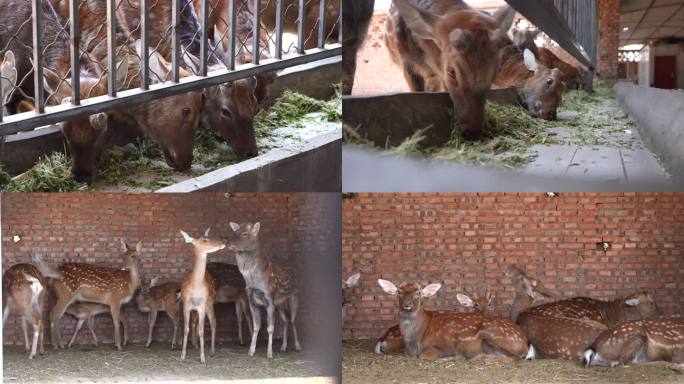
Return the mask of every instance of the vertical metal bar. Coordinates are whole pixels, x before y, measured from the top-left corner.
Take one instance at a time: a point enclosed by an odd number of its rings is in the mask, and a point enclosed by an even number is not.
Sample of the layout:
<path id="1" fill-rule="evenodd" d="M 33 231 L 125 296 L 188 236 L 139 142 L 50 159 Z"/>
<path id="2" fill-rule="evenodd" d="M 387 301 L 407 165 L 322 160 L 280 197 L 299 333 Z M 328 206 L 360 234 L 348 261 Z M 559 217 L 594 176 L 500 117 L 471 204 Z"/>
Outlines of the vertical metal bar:
<path id="1" fill-rule="evenodd" d="M 276 52 L 275 59 L 282 59 L 283 34 L 283 0 L 276 0 L 276 18 L 275 23 L 276 27 L 275 34 L 276 32 L 275 43 L 275 48 Z"/>
<path id="2" fill-rule="evenodd" d="M 2 89 L 2 77 L 0 72 L 0 124 L 3 120 L 4 110 L 4 99 Z M 1 150 L 0 152 L 0 156 L 2 154 Z M 4 139 L 4 135 L 2 138 Z M 1 162 L 1 158 L 0 160 Z"/>
<path id="3" fill-rule="evenodd" d="M 298 53 L 303 54 L 305 51 L 304 44 L 305 46 L 305 0 L 299 0 L 298 3 Z"/>
<path id="4" fill-rule="evenodd" d="M 253 46 L 252 48 L 253 64 L 258 65 L 260 56 L 260 24 L 261 4 L 261 0 L 254 0 L 254 8 L 253 31 Z"/>
<path id="5" fill-rule="evenodd" d="M 73 105 L 80 105 L 80 61 L 79 59 L 80 53 L 79 49 L 80 45 L 80 28 L 79 23 L 78 0 L 69 0 L 69 9 L 71 24 L 71 29 L 70 33 L 71 37 L 70 47 L 71 63 L 72 100 Z"/>
<path id="6" fill-rule="evenodd" d="M 200 76 L 207 76 L 208 60 L 208 30 L 207 26 L 208 22 L 208 10 L 209 12 L 208 0 L 201 0 L 201 31 L 200 54 Z"/>
<path id="7" fill-rule="evenodd" d="M 180 46 L 178 30 L 180 23 L 180 0 L 172 0 L 172 80 L 177 83 L 179 82 L 179 64 L 180 66 L 179 57 L 179 52 Z"/>
<path id="8" fill-rule="evenodd" d="M 319 24 L 318 43 L 318 48 L 324 48 L 326 41 L 327 33 L 326 22 L 327 0 L 320 0 Z"/>
<path id="9" fill-rule="evenodd" d="M 236 3 L 235 5 L 236 0 L 230 0 L 229 9 L 229 30 L 228 53 L 228 60 L 229 58 L 228 66 L 230 70 L 235 70 L 236 44 Z"/>
<path id="10" fill-rule="evenodd" d="M 115 12 L 116 0 L 107 0 L 107 26 L 108 62 L 108 69 L 110 80 L 116 77 L 116 28 L 116 21 Z M 109 96 L 114 97 L 116 96 L 116 81 L 108 81 L 108 92 Z"/>
<path id="11" fill-rule="evenodd" d="M 338 42 L 339 44 L 343 44 L 343 17 L 344 5 L 345 1 L 343 0 L 344 1 L 340 1 L 340 17 L 338 21 L 338 32 L 339 30 L 338 37 Z"/>
<path id="12" fill-rule="evenodd" d="M 141 12 L 140 16 L 141 34 L 141 50 L 142 54 L 141 61 L 141 89 L 146 91 L 149 87 L 149 11 L 148 0 L 140 0 L 140 8 Z M 159 76 L 163 76 L 165 74 L 156 74 Z"/>
<path id="13" fill-rule="evenodd" d="M 33 54 L 34 78 L 34 101 L 37 112 L 42 113 L 44 112 L 45 102 L 43 80 L 43 65 L 42 36 L 43 23 L 42 4 L 41 0 L 32 0 L 32 12 Z"/>

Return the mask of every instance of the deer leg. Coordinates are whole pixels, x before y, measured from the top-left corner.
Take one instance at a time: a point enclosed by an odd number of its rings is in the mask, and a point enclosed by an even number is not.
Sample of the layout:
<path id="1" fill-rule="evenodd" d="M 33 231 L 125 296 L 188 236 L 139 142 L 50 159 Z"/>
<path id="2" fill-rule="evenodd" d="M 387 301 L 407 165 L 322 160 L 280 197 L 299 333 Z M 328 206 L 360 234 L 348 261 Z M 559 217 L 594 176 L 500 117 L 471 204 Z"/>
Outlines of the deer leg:
<path id="1" fill-rule="evenodd" d="M 238 336 L 240 344 L 240 345 L 244 345 L 242 327 L 243 319 L 242 310 L 242 306 L 239 300 L 235 302 L 235 311 L 237 320 L 238 328 Z"/>
<path id="2" fill-rule="evenodd" d="M 209 320 L 211 331 L 211 344 L 210 355 L 213 356 L 215 352 L 215 341 L 216 325 L 216 321 L 213 302 L 212 302 L 207 305 L 207 315 Z"/>
<path id="3" fill-rule="evenodd" d="M 286 352 L 287 348 L 288 326 L 288 319 L 287 312 L 285 308 L 284 304 L 278 307 L 278 311 L 283 322 L 283 337 L 281 346 L 280 351 L 282 352 Z"/>
<path id="4" fill-rule="evenodd" d="M 31 348 L 29 356 L 29 359 L 34 359 L 32 358 L 36 355 L 39 336 L 40 329 L 41 325 L 41 319 L 38 318 L 32 315 L 30 316 L 30 320 L 33 330 L 33 336 Z"/>
<path id="5" fill-rule="evenodd" d="M 114 324 L 114 338 L 115 346 L 120 352 L 122 349 L 121 343 L 120 326 L 120 314 L 121 308 L 119 302 L 111 303 L 110 306 L 111 313 Z"/>
<path id="6" fill-rule="evenodd" d="M 123 328 L 123 337 L 124 335 L 123 345 L 126 346 L 128 341 L 128 334 L 127 330 L 128 326 L 127 324 L 127 320 L 124 314 L 122 313 L 120 317 L 120 322 Z"/>
<path id="7" fill-rule="evenodd" d="M 78 319 L 77 322 L 74 332 L 69 342 L 68 343 L 67 348 L 71 348 L 71 347 L 77 336 L 77 335 L 81 328 L 84 322 L 84 320 L 82 319 Z"/>
<path id="8" fill-rule="evenodd" d="M 89 316 L 87 320 L 87 324 L 88 328 L 90 331 L 94 341 L 95 346 L 97 346 L 99 342 L 97 338 L 97 336 L 95 332 L 95 316 Z"/>
<path id="9" fill-rule="evenodd" d="M 267 358 L 273 358 L 272 345 L 273 335 L 274 331 L 275 315 L 275 306 L 272 299 L 270 299 L 266 306 L 267 314 L 267 325 L 268 339 Z"/>
<path id="10" fill-rule="evenodd" d="M 184 334 L 182 347 L 181 360 L 185 360 L 188 335 L 190 331 L 190 310 L 188 306 L 184 305 L 183 307 L 184 321 L 183 326 L 184 324 Z"/>
<path id="11" fill-rule="evenodd" d="M 173 335 L 171 349 L 173 350 L 175 346 L 177 338 L 178 331 L 179 325 L 178 317 L 178 313 L 175 307 L 175 305 L 171 305 L 166 308 L 166 312 L 169 317 L 171 318 L 173 325 L 174 329 L 173 330 Z"/>
<path id="12" fill-rule="evenodd" d="M 29 354 L 30 349 L 27 326 L 28 321 L 25 316 L 22 316 L 20 322 L 21 320 L 21 324 L 24 336 L 25 342 L 25 352 Z"/>
<path id="13" fill-rule="evenodd" d="M 197 324 L 198 326 L 197 317 L 197 313 L 195 312 L 191 312 L 191 319 L 190 321 L 192 333 L 192 343 L 194 348 L 197 349 L 199 348 L 198 339 L 198 335 Z"/>
<path id="14" fill-rule="evenodd" d="M 255 352 L 257 339 L 258 335 L 261 325 L 261 317 L 260 308 L 253 303 L 251 299 L 249 299 L 250 309 L 252 317 L 252 322 L 253 326 L 251 342 L 250 347 L 248 354 L 249 356 L 253 356 Z"/>
<path id="15" fill-rule="evenodd" d="M 148 315 L 148 337 L 147 341 L 146 346 L 148 349 L 150 345 L 152 340 L 153 330 L 155 325 L 157 314 L 157 309 L 154 309 L 150 308 L 150 311 Z"/>
<path id="16" fill-rule="evenodd" d="M 437 359 L 443 356 L 440 350 L 434 347 L 433 347 L 425 349 L 418 355 L 418 359 L 431 360 Z"/>
<path id="17" fill-rule="evenodd" d="M 201 307 L 197 309 L 198 315 L 198 323 L 197 327 L 199 336 L 200 352 L 200 362 L 204 365 L 206 362 L 204 351 L 204 330 L 206 311 L 205 313 L 205 308 Z"/>
<path id="18" fill-rule="evenodd" d="M 41 319 L 39 335 L 40 340 L 39 341 L 40 345 L 39 353 L 42 357 L 45 353 L 44 348 L 44 330 L 45 332 L 44 326 L 44 322 L 42 321 L 42 317 L 41 315 Z"/>
<path id="19" fill-rule="evenodd" d="M 289 297 L 290 320 L 290 323 L 292 328 L 293 336 L 295 344 L 295 351 L 301 351 L 301 347 L 300 343 L 298 339 L 298 335 L 295 323 L 298 306 L 298 298 L 294 294 Z"/>
<path id="20" fill-rule="evenodd" d="M 52 309 L 50 313 L 50 322 L 52 343 L 54 349 L 58 349 L 63 348 L 61 340 L 61 336 L 59 328 L 59 323 L 66 309 L 72 302 L 74 298 L 72 297 L 58 297 L 58 301 Z"/>

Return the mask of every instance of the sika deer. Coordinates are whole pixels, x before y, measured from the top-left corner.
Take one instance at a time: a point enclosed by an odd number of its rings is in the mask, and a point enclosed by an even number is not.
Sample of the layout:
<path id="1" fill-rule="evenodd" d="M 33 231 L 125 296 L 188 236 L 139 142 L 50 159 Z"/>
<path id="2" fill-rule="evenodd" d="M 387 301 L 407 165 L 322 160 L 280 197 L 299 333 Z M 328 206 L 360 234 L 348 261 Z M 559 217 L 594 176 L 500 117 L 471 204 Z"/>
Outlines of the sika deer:
<path id="1" fill-rule="evenodd" d="M 346 281 L 342 280 L 342 320 L 344 321 L 346 315 L 346 311 L 347 307 L 351 304 L 351 296 L 353 288 L 358 284 L 361 275 L 359 271 L 349 277 Z"/>
<path id="2" fill-rule="evenodd" d="M 684 318 L 677 318 L 673 317 L 631 321 L 622 322 L 616 326 L 601 333 L 591 346 L 582 355 L 582 363 L 585 367 L 594 366 L 614 367 L 620 364 L 635 364 L 656 361 L 666 361 L 674 363 L 684 363 Z"/>
<path id="3" fill-rule="evenodd" d="M 514 265 L 509 267 L 509 274 L 513 282 L 515 290 L 515 296 L 510 311 L 509 317 L 513 322 L 517 322 L 518 316 L 532 306 L 536 300 L 542 300 L 545 298 L 557 299 L 558 297 L 552 292 L 545 288 L 541 281 L 533 278 L 525 274 L 521 269 Z"/>
<path id="4" fill-rule="evenodd" d="M 95 316 L 102 314 L 110 314 L 111 312 L 110 307 L 104 304 L 81 302 L 73 303 L 66 309 L 66 313 L 73 316 L 78 320 L 73 334 L 67 346 L 67 349 L 71 347 L 84 323 L 87 322 L 87 326 L 90 331 L 96 346 L 98 345 L 97 337 L 94 331 L 94 324 Z M 126 346 L 128 339 L 127 326 L 127 322 L 125 317 L 122 312 L 120 315 L 120 321 L 123 328 L 123 332 L 124 338 L 123 345 Z"/>
<path id="5" fill-rule="evenodd" d="M 500 59 L 500 50 L 510 41 L 505 34 L 512 22 L 515 11 L 506 5 L 491 17 L 473 9 L 462 1 L 430 0 L 421 2 L 421 7 L 408 0 L 394 0 L 387 23 L 386 43 L 395 63 L 401 66 L 410 89 L 415 92 L 448 90 L 458 114 L 459 128 L 465 138 L 474 138 L 481 135 L 484 123 L 485 97 L 499 71 Z"/>
<path id="6" fill-rule="evenodd" d="M 280 351 L 285 353 L 287 346 L 288 321 L 291 324 L 296 350 L 301 350 L 295 323 L 298 304 L 296 281 L 292 271 L 266 257 L 260 250 L 258 236 L 260 228 L 260 223 L 250 224 L 252 223 L 238 224 L 231 221 L 230 225 L 236 235 L 230 246 L 231 249 L 236 251 L 236 262 L 245 280 L 248 298 L 253 320 L 253 329 L 249 355 L 254 356 L 257 338 L 261 325 L 261 307 L 265 307 L 267 314 L 267 330 L 269 337 L 267 353 L 267 358 L 273 358 L 272 343 L 275 322 L 275 310 L 277 309 L 283 321 L 283 340 Z"/>
<path id="7" fill-rule="evenodd" d="M 175 346 L 180 325 L 179 307 L 180 303 L 180 284 L 176 282 L 169 282 L 157 284 L 158 278 L 153 278 L 148 288 L 142 288 L 136 297 L 137 306 L 140 311 L 144 313 L 148 313 L 148 335 L 146 347 L 150 346 L 158 312 L 163 311 L 168 315 L 173 324 L 173 333 L 171 349 L 173 350 Z"/>
<path id="8" fill-rule="evenodd" d="M 367 35 L 368 30 L 373 14 L 375 0 L 343 1 L 343 24 L 344 28 L 343 39 L 342 80 L 342 95 L 351 95 L 353 87 L 357 61 L 357 54 Z"/>
<path id="9" fill-rule="evenodd" d="M 534 348 L 529 344 L 523 331 L 508 319 L 476 313 L 439 313 L 423 309 L 423 300 L 436 295 L 442 284 L 429 284 L 421 289 L 416 283 L 404 283 L 398 288 L 388 280 L 378 279 L 379 284 L 385 292 L 398 298 L 400 317 L 400 329 L 405 343 L 407 355 L 424 359 L 432 359 L 460 354 L 467 358 L 486 355 L 499 355 L 517 360 L 522 358 L 533 359 L 535 355 Z"/>
<path id="10" fill-rule="evenodd" d="M 0 64 L 0 87 L 2 99 L 0 101 L 2 103 L 3 115 L 8 115 L 9 113 L 5 106 L 9 103 L 11 97 L 17 82 L 17 74 L 15 57 L 12 51 L 6 50 L 2 61 Z"/>
<path id="11" fill-rule="evenodd" d="M 202 237 L 194 238 L 180 230 L 185 242 L 193 245 L 194 252 L 192 270 L 185 273 L 181 286 L 181 301 L 183 306 L 184 324 L 184 333 L 181 360 L 185 360 L 187 343 L 189 332 L 191 311 L 196 311 L 198 316 L 198 330 L 200 338 L 200 363 L 206 363 L 204 351 L 204 333 L 205 315 L 209 319 L 211 330 L 211 355 L 215 350 L 215 341 L 216 321 L 214 311 L 214 302 L 217 292 L 217 283 L 210 273 L 206 273 L 207 255 L 225 248 L 225 244 L 221 240 L 209 238 L 209 229 L 207 229 Z"/>
<path id="12" fill-rule="evenodd" d="M 114 325 L 114 342 L 117 349 L 122 350 L 119 330 L 121 306 L 129 302 L 140 285 L 140 254 L 142 250 L 142 243 L 138 242 L 134 250 L 121 239 L 121 249 L 123 259 L 128 270 L 123 270 L 115 268 L 103 267 L 80 263 L 66 263 L 59 266 L 58 270 L 62 275 L 62 279 L 53 282 L 53 288 L 57 297 L 57 301 L 50 313 L 52 341 L 54 349 L 63 348 L 60 338 L 59 327 L 59 321 L 70 304 L 75 301 L 85 301 L 109 305 Z"/>
<path id="13" fill-rule="evenodd" d="M 44 355 L 43 336 L 43 316 L 44 300 L 48 281 L 35 265 L 21 263 L 13 265 L 3 273 L 2 280 L 3 325 L 5 323 L 11 312 L 17 312 L 21 317 L 20 321 L 24 334 L 26 351 L 31 359 L 36 355 L 39 339 L 40 341 L 40 354 Z M 30 348 L 27 330 L 26 322 L 31 323 L 33 330 L 33 338 Z"/>
<path id="14" fill-rule="evenodd" d="M 401 332 L 399 323 L 387 329 L 381 338 L 377 342 L 374 350 L 376 354 L 386 354 L 405 351 L 405 344 Z M 460 293 L 456 295 L 457 299 L 462 306 L 472 308 L 474 313 L 490 314 L 493 297 L 493 295 L 487 290 L 483 296 L 471 294 L 474 298 L 473 300 L 469 295 Z"/>
<path id="15" fill-rule="evenodd" d="M 305 40 L 304 48 L 307 49 L 315 48 L 318 41 L 318 35 L 320 7 L 320 0 L 305 0 Z M 329 0 L 327 4 L 325 22 L 326 20 L 326 37 L 329 42 L 337 42 L 338 38 L 339 29 L 338 25 L 340 17 L 340 0 Z M 299 17 L 297 0 L 284 0 L 283 5 L 283 31 L 287 33 L 298 34 L 298 23 Z M 275 31 L 276 21 L 276 0 L 261 0 L 262 6 L 262 20 L 266 28 L 271 31 Z M 350 1 L 341 0 L 345 6 Z M 353 0 L 353 2 L 364 1 L 362 0 Z M 346 34 L 347 24 L 344 26 Z M 346 8 L 342 12 L 346 12 Z"/>

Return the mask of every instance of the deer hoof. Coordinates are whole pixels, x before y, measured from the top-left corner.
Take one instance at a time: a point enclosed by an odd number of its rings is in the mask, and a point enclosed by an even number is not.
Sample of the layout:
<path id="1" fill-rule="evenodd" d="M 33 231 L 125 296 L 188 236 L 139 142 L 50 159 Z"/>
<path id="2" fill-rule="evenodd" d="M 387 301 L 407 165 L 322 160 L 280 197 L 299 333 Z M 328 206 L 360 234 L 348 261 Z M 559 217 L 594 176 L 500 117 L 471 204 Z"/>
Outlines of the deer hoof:
<path id="1" fill-rule="evenodd" d="M 272 352 L 268 352 L 267 354 L 267 358 L 271 359 L 273 358 L 273 354 Z"/>
<path id="2" fill-rule="evenodd" d="M 300 344 L 298 343 L 295 344 L 295 350 L 298 352 L 302 350 L 300 349 L 302 349 Z"/>

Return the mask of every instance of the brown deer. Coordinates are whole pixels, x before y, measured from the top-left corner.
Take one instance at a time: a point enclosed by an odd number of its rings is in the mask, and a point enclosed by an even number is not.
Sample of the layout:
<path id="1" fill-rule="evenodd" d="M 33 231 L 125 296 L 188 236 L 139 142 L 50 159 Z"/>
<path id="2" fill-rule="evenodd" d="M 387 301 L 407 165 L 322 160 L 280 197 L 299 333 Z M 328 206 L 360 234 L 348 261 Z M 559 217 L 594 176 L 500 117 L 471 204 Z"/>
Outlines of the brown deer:
<path id="1" fill-rule="evenodd" d="M 283 322 L 283 339 L 280 351 L 284 353 L 287 349 L 288 322 L 291 326 L 296 350 L 301 350 L 295 323 L 298 304 L 296 279 L 293 272 L 281 265 L 271 260 L 260 250 L 258 236 L 260 228 L 260 222 L 240 224 L 232 222 L 229 224 L 235 233 L 235 237 L 230 243 L 230 248 L 236 252 L 237 265 L 245 280 L 248 298 L 253 321 L 253 329 L 249 355 L 254 356 L 257 338 L 261 325 L 261 307 L 265 307 L 267 314 L 267 330 L 269 338 L 267 353 L 268 359 L 273 357 L 272 344 L 275 321 L 275 312 L 277 308 Z"/>
<path id="2" fill-rule="evenodd" d="M 517 266 L 513 265 L 508 268 L 508 273 L 513 283 L 515 290 L 515 296 L 510 311 L 509 317 L 513 322 L 517 322 L 518 316 L 523 312 L 532 307 L 535 301 L 547 298 L 554 299 L 558 299 L 557 295 L 544 287 L 543 283 L 539 280 L 527 275 L 527 274 Z"/>
<path id="3" fill-rule="evenodd" d="M 422 288 L 416 283 L 405 283 L 398 288 L 390 281 L 379 279 L 379 284 L 385 292 L 398 298 L 400 317 L 400 327 L 407 353 L 410 357 L 418 357 L 422 359 L 435 359 L 459 354 L 467 358 L 482 357 L 489 355 L 503 356 L 516 360 L 524 358 L 532 360 L 535 356 L 535 351 L 522 330 L 508 319 L 476 313 L 440 313 L 423 309 L 423 300 L 433 296 L 441 289 L 441 284 L 430 284 Z"/>
<path id="4" fill-rule="evenodd" d="M 411 91 L 418 92 L 448 91 L 458 113 L 459 129 L 465 138 L 478 138 L 483 131 L 486 95 L 499 71 L 500 59 L 500 51 L 509 41 L 505 33 L 512 23 L 515 11 L 508 6 L 504 6 L 492 17 L 470 8 L 464 1 L 440 0 L 422 1 L 420 6 L 408 0 L 394 0 L 387 23 L 386 43 L 395 63 L 401 66 Z"/>
<path id="5" fill-rule="evenodd" d="M 400 325 L 396 324 L 387 329 L 381 337 L 376 343 L 374 350 L 376 354 L 385 354 L 403 352 L 405 348 L 405 344 L 401 334 Z M 467 294 L 469 292 L 466 289 L 466 294 L 458 293 L 456 296 L 460 304 L 468 308 L 472 308 L 474 313 L 490 314 L 492 304 L 494 296 L 487 289 L 484 295 L 480 296 L 473 293 Z"/>
<path id="6" fill-rule="evenodd" d="M 110 307 L 104 304 L 83 302 L 79 302 L 72 304 L 66 309 L 66 313 L 76 318 L 77 322 L 74 332 L 67 346 L 67 349 L 71 347 L 84 323 L 86 323 L 88 328 L 90 331 L 96 346 L 98 345 L 98 340 L 95 332 L 94 321 L 96 316 L 102 314 L 110 314 L 111 312 Z M 127 322 L 125 317 L 122 312 L 120 315 L 120 320 L 123 330 L 123 345 L 126 346 L 128 341 Z"/>
<path id="7" fill-rule="evenodd" d="M 343 1 L 343 24 L 344 28 L 343 39 L 342 80 L 342 95 L 351 95 L 353 87 L 357 61 L 357 54 L 366 37 L 373 13 L 375 0 L 359 0 L 355 1 Z"/>
<path id="8" fill-rule="evenodd" d="M 148 313 L 148 335 L 146 347 L 150 346 L 158 312 L 162 311 L 166 313 L 173 323 L 173 334 L 171 348 L 173 350 L 176 344 L 180 321 L 179 307 L 180 301 L 180 284 L 177 282 L 158 283 L 158 277 L 152 278 L 148 288 L 142 288 L 136 297 L 137 306 L 140 311 L 144 313 Z"/>
<path id="9" fill-rule="evenodd" d="M 131 248 L 127 243 L 121 240 L 121 252 L 127 270 L 97 266 L 81 263 L 65 263 L 59 266 L 58 270 L 62 276 L 62 280 L 55 280 L 52 286 L 57 298 L 56 302 L 50 313 L 50 317 L 52 341 L 54 349 L 63 348 L 59 331 L 59 321 L 70 304 L 75 301 L 85 301 L 109 305 L 114 325 L 114 340 L 115 346 L 118 350 L 122 349 L 120 337 L 121 306 L 129 302 L 133 297 L 140 284 L 140 255 L 142 251 L 142 243 L 138 242 L 135 248 Z"/>
<path id="10" fill-rule="evenodd" d="M 192 311 L 196 311 L 198 316 L 198 327 L 200 346 L 200 363 L 206 363 L 204 348 L 204 331 L 205 317 L 208 317 L 211 329 L 211 355 L 215 350 L 215 342 L 216 320 L 214 312 L 214 302 L 217 292 L 217 283 L 213 276 L 206 271 L 207 258 L 208 254 L 224 249 L 225 245 L 223 241 L 209 237 L 209 227 L 200 238 L 194 238 L 184 231 L 180 231 L 186 243 L 192 244 L 194 253 L 191 271 L 185 273 L 181 286 L 181 301 L 183 306 L 184 324 L 184 331 L 181 360 L 185 360 L 187 342 L 190 331 L 190 316 Z"/>
<path id="11" fill-rule="evenodd" d="M 320 0 L 306 0 L 304 17 L 305 23 L 305 39 L 304 49 L 316 48 L 318 40 L 318 34 L 320 6 Z M 339 30 L 338 26 L 340 17 L 340 0 L 328 0 L 326 10 L 326 37 L 329 42 L 337 42 Z M 284 0 L 283 5 L 283 31 L 287 33 L 298 34 L 298 27 L 299 13 L 297 0 Z M 262 20 L 266 28 L 271 31 L 275 31 L 276 21 L 276 0 L 261 0 L 262 8 Z M 352 2 L 357 2 L 362 0 L 355 0 Z M 347 1 L 341 1 L 346 5 Z M 347 27 L 345 23 L 345 34 Z"/>
<path id="12" fill-rule="evenodd" d="M 590 347 L 583 352 L 582 363 L 585 367 L 594 366 L 614 367 L 620 364 L 635 364 L 656 361 L 667 361 L 677 364 L 684 363 L 684 318 L 679 317 L 629 321 L 623 322 L 601 333 Z"/>
<path id="13" fill-rule="evenodd" d="M 29 360 L 36 356 L 39 341 L 40 343 L 40 355 L 44 354 L 43 340 L 44 336 L 43 314 L 47 284 L 47 277 L 61 278 L 60 274 L 53 270 L 30 264 L 20 263 L 12 266 L 3 273 L 2 284 L 3 326 L 12 312 L 18 313 L 21 317 L 20 321 L 24 335 L 26 351 L 29 355 Z M 33 331 L 33 337 L 30 347 L 26 322 L 31 324 Z"/>
<path id="14" fill-rule="evenodd" d="M 361 276 L 360 272 L 357 272 L 348 277 L 347 280 L 342 280 L 342 320 L 344 321 L 346 314 L 346 309 L 352 303 L 351 297 L 353 288 L 358 285 Z"/>

